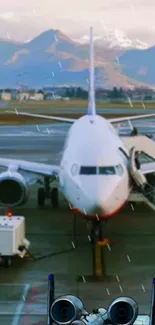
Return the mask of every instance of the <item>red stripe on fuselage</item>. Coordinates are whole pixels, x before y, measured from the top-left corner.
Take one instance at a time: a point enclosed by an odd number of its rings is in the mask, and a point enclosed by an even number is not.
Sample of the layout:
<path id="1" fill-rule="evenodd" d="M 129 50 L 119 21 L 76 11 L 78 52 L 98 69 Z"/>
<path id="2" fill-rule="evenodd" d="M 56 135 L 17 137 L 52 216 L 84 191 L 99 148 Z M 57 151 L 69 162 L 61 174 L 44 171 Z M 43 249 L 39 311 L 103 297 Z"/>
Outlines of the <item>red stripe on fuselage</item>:
<path id="1" fill-rule="evenodd" d="M 118 208 L 111 212 L 107 214 L 103 215 L 98 215 L 100 219 L 106 219 L 111 217 L 115 215 L 123 208 L 126 203 L 126 201 L 122 203 Z M 74 212 L 72 213 L 79 214 L 80 214 L 87 218 L 93 219 L 95 218 L 96 220 L 96 218 L 95 214 L 94 216 L 90 215 L 84 213 L 78 209 L 73 207 L 71 210 Z M 69 203 L 68 200 L 67 202 Z"/>

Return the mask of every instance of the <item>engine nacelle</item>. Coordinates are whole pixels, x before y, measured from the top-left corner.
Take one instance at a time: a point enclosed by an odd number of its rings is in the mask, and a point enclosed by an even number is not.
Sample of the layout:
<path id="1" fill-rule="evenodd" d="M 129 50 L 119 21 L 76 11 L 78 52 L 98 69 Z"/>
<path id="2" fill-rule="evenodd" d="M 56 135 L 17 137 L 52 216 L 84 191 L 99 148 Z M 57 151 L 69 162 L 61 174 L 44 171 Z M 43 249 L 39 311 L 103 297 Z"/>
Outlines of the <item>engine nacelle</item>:
<path id="1" fill-rule="evenodd" d="M 111 304 L 109 307 L 108 312 L 108 318 L 113 324 L 118 325 L 132 325 L 135 321 L 138 315 L 138 306 L 136 302 L 132 299 L 128 297 L 119 297 L 121 298 L 116 298 Z"/>
<path id="2" fill-rule="evenodd" d="M 86 314 L 82 301 L 78 298 L 74 296 L 70 295 L 66 295 L 68 296 L 62 296 L 56 299 L 52 305 L 51 308 L 50 313 L 51 317 L 56 324 L 61 325 L 68 325 L 75 320 L 80 319 L 83 314 Z"/>
<path id="3" fill-rule="evenodd" d="M 24 204 L 28 200 L 29 192 L 27 182 L 22 175 L 17 172 L 13 171 L 8 171 L 0 174 L 0 206 L 7 207 L 13 207 L 18 206 Z"/>

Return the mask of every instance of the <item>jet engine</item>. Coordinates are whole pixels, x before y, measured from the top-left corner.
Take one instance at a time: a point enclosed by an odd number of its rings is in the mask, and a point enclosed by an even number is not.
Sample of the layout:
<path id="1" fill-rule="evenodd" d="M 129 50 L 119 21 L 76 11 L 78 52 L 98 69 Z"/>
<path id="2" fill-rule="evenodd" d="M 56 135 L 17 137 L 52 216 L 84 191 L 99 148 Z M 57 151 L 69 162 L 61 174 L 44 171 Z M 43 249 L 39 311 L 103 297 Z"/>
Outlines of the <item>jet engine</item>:
<path id="1" fill-rule="evenodd" d="M 81 316 L 87 314 L 87 313 L 84 308 L 82 301 L 78 298 L 74 296 L 68 295 L 66 296 L 62 296 L 56 299 L 52 305 L 50 311 L 51 316 L 54 322 L 58 325 L 68 325 L 73 322 L 73 321 L 81 318 Z"/>
<path id="2" fill-rule="evenodd" d="M 113 301 L 109 307 L 108 312 L 107 318 L 113 323 L 111 324 L 120 325 L 132 325 L 135 321 L 138 315 L 138 306 L 136 302 L 132 299 L 128 297 L 119 297 L 121 298 L 117 298 Z"/>
<path id="3" fill-rule="evenodd" d="M 0 174 L 0 206 L 5 207 L 13 207 L 18 206 L 24 204 L 28 200 L 29 192 L 28 185 L 26 180 L 22 175 L 17 172 L 16 172 L 7 171 Z"/>
<path id="4" fill-rule="evenodd" d="M 102 325 L 106 324 L 121 325 L 132 325 L 135 321 L 138 315 L 138 306 L 136 302 L 132 299 L 128 297 L 121 297 L 114 300 L 110 305 L 108 309 L 100 308 L 94 311 L 90 314 L 85 310 L 82 301 L 78 298 L 74 296 L 61 296 L 55 300 L 51 306 L 50 311 L 50 315 L 53 321 L 58 325 Z"/>

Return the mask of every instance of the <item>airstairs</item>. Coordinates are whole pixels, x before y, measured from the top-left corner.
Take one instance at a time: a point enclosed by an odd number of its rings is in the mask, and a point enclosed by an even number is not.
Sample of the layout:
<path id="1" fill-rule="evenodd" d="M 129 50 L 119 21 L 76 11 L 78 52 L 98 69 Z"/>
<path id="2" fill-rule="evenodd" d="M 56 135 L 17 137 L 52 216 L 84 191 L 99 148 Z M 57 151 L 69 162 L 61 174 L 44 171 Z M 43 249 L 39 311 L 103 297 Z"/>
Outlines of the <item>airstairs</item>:
<path id="1" fill-rule="evenodd" d="M 136 161 L 136 156 L 137 152 L 142 152 L 149 158 L 153 161 L 155 162 L 155 142 L 149 138 L 145 136 L 138 136 L 124 138 L 122 139 L 126 147 L 130 153 L 129 166 L 129 171 L 134 182 L 136 186 L 137 191 L 130 194 L 130 195 L 128 199 L 129 202 L 143 202 L 147 204 L 151 209 L 155 211 L 155 183 L 153 187 L 148 181 L 147 178 L 148 177 L 143 174 L 142 170 L 137 168 Z M 148 164 L 149 166 L 149 161 Z"/>
<path id="2" fill-rule="evenodd" d="M 128 202 L 132 203 L 130 204 L 135 203 L 144 203 L 148 205 L 154 212 L 155 210 L 155 201 L 153 204 L 144 194 L 136 192 L 135 193 L 131 193 L 128 199 Z"/>
<path id="3" fill-rule="evenodd" d="M 129 152 L 131 148 L 134 147 L 136 148 L 136 151 L 140 151 L 145 153 L 148 156 L 155 160 L 155 142 L 151 139 L 146 136 L 140 135 L 136 136 L 126 137 L 122 137 L 121 139 L 128 150 Z"/>

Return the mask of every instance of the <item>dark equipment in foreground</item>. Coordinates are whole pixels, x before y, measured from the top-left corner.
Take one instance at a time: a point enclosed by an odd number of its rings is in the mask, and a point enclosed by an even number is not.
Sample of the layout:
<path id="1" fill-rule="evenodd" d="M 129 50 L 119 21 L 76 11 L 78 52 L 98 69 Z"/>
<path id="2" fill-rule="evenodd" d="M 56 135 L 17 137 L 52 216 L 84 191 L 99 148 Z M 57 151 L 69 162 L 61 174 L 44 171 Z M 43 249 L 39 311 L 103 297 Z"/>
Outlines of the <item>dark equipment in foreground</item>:
<path id="1" fill-rule="evenodd" d="M 70 295 L 61 296 L 54 300 L 54 277 L 50 276 L 52 280 L 49 280 L 48 301 L 48 325 L 54 324 L 53 322 L 57 325 L 108 325 L 137 325 L 140 323 L 147 325 L 155 325 L 155 279 L 153 279 L 152 297 L 151 304 L 150 316 L 146 315 L 138 315 L 138 305 L 134 299 L 127 297 L 120 297 L 115 299 L 110 305 L 108 309 L 102 308 L 98 308 L 94 309 L 91 313 L 88 313 L 84 307 L 83 303 L 78 297 Z"/>

